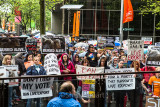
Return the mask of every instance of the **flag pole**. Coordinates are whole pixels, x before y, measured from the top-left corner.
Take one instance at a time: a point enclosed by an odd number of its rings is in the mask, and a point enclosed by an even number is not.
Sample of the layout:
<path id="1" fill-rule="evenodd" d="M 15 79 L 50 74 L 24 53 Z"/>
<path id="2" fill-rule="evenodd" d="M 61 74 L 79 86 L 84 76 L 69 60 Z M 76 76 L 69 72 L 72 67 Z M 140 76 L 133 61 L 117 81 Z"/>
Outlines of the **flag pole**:
<path id="1" fill-rule="evenodd" d="M 122 48 L 123 35 L 123 12 L 124 4 L 124 0 L 121 0 L 121 9 L 120 22 L 120 40 L 121 46 Z"/>

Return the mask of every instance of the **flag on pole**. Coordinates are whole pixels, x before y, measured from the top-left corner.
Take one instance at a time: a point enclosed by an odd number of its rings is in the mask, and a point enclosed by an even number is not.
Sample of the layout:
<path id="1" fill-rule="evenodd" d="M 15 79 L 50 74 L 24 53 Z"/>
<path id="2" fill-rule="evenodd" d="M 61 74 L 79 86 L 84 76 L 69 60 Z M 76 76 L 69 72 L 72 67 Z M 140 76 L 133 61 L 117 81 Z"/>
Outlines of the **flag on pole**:
<path id="1" fill-rule="evenodd" d="M 2 22 L 2 29 L 5 30 L 5 19 L 3 19 Z"/>
<path id="2" fill-rule="evenodd" d="M 134 13 L 133 12 L 133 8 L 130 0 L 124 0 L 124 10 L 123 19 L 123 23 L 124 23 L 128 22 L 133 21 Z"/>

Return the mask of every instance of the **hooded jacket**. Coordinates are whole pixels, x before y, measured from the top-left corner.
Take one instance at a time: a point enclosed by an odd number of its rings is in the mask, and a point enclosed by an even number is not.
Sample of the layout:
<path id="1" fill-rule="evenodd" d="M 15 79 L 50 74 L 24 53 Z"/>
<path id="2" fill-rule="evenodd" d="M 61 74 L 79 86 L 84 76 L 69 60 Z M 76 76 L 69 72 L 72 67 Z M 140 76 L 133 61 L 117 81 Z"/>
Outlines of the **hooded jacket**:
<path id="1" fill-rule="evenodd" d="M 60 92 L 58 96 L 59 97 L 56 97 L 49 101 L 49 104 L 48 102 L 47 107 L 81 107 L 80 103 L 77 101 L 75 99 L 73 95 L 68 93 L 62 92 Z"/>
<path id="2" fill-rule="evenodd" d="M 113 57 L 112 60 L 111 64 L 109 65 L 110 69 L 115 69 L 116 68 L 118 64 L 115 66 L 114 63 L 114 59 L 118 57 Z"/>
<path id="3" fill-rule="evenodd" d="M 73 64 L 69 59 L 68 54 L 64 53 L 63 55 L 62 53 L 61 59 L 58 63 L 59 65 L 61 74 L 67 74 L 63 72 L 64 69 L 65 71 L 67 67 L 67 70 L 68 68 L 70 70 L 69 74 L 75 74 L 76 72 L 75 73 L 75 68 Z M 63 63 L 63 56 L 66 55 L 67 55 L 68 63 L 68 64 L 66 68 L 65 69 L 65 67 Z M 73 78 L 71 77 L 64 77 L 64 80 L 71 80 Z"/>

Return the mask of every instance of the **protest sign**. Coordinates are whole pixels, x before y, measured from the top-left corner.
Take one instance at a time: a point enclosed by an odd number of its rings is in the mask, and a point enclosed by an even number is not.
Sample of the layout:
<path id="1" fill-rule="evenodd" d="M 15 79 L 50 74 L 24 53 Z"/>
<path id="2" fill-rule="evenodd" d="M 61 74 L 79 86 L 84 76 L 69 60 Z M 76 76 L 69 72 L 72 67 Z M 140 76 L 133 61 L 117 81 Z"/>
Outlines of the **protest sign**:
<path id="1" fill-rule="evenodd" d="M 107 90 L 130 90 L 135 89 L 135 77 L 133 75 L 135 74 L 123 74 L 119 75 L 107 75 L 106 78 L 106 86 Z M 134 72 L 134 68 L 125 68 L 123 69 L 112 69 L 114 70 L 105 69 L 105 73 L 114 73 L 129 72 Z"/>
<path id="2" fill-rule="evenodd" d="M 114 45 L 116 45 L 113 43 L 118 42 L 119 42 L 119 37 L 114 37 L 110 36 L 104 37 L 99 36 L 98 38 L 97 36 L 98 46 L 99 48 L 112 49 L 114 49 Z"/>
<path id="3" fill-rule="evenodd" d="M 65 53 L 65 40 L 63 36 L 51 36 L 47 35 L 49 36 L 42 36 L 42 54 L 53 53 Z"/>
<path id="4" fill-rule="evenodd" d="M 38 98 L 47 97 L 53 96 L 52 95 L 52 91 L 51 87 L 53 82 L 53 78 L 47 77 L 45 78 L 32 78 L 22 79 L 21 84 L 21 95 L 22 99 Z"/>
<path id="5" fill-rule="evenodd" d="M 95 48 L 97 45 L 97 40 L 92 40 L 88 41 L 89 46 L 91 43 Z"/>
<path id="6" fill-rule="evenodd" d="M 158 46 L 149 46 L 148 48 L 148 52 L 147 57 L 148 55 L 147 59 L 146 64 L 148 66 L 160 66 L 160 47 Z"/>
<path id="7" fill-rule="evenodd" d="M 146 102 L 145 107 L 160 107 L 160 99 L 158 98 L 154 98 L 150 96 L 146 96 Z"/>
<path id="8" fill-rule="evenodd" d="M 37 49 L 37 39 L 31 38 L 32 39 L 27 39 L 26 42 L 27 52 L 32 51 L 36 51 Z"/>
<path id="9" fill-rule="evenodd" d="M 156 42 L 155 45 L 156 46 L 160 46 L 160 42 Z"/>
<path id="10" fill-rule="evenodd" d="M 152 37 L 142 37 L 141 40 L 143 40 L 145 45 L 151 45 L 152 43 Z"/>
<path id="11" fill-rule="evenodd" d="M 95 98 L 95 80 L 82 80 L 82 97 L 89 98 Z"/>
<path id="12" fill-rule="evenodd" d="M 4 53 L 11 53 L 9 52 L 18 53 L 22 53 L 26 52 L 25 42 L 27 38 L 25 37 L 12 37 L 14 38 L 8 37 L 1 37 L 0 40 L 0 51 Z"/>
<path id="13" fill-rule="evenodd" d="M 129 61 L 142 60 L 143 60 L 144 54 L 144 44 L 143 40 L 128 40 L 128 54 L 127 58 Z"/>
<path id="14" fill-rule="evenodd" d="M 0 78 L 7 77 L 6 68 L 7 67 L 1 66 L 0 67 Z M 3 82 L 1 81 L 0 81 L 1 84 Z M 6 80 L 5 79 L 5 81 L 6 81 Z"/>
<path id="15" fill-rule="evenodd" d="M 54 74 L 60 75 L 60 70 L 58 66 L 58 62 L 57 57 L 55 54 L 47 54 L 45 57 L 44 63 L 44 67 L 47 72 L 47 75 Z"/>
<path id="16" fill-rule="evenodd" d="M 76 65 L 76 74 L 93 74 L 100 73 L 104 73 L 104 67 L 91 67 L 79 65 Z M 94 76 L 77 76 L 77 79 L 83 80 L 86 79 L 94 79 L 99 78 L 101 77 L 96 75 Z"/>
<path id="17" fill-rule="evenodd" d="M 18 77 L 18 65 L 5 65 L 6 69 L 6 76 L 9 77 Z M 18 79 L 9 79 L 11 80 L 7 80 L 6 83 L 9 83 L 9 86 L 18 86 Z"/>

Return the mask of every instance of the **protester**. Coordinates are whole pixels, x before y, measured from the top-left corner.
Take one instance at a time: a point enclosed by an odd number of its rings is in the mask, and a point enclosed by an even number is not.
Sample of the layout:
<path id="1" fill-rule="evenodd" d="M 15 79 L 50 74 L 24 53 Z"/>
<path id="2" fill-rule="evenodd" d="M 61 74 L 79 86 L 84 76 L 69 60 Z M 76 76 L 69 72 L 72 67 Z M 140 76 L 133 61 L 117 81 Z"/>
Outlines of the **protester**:
<path id="1" fill-rule="evenodd" d="M 99 63 L 98 66 L 100 67 L 104 67 L 105 69 L 109 69 L 111 68 L 107 66 L 107 62 L 106 57 L 102 57 L 99 59 Z"/>
<path id="2" fill-rule="evenodd" d="M 34 65 L 33 58 L 33 54 L 28 54 L 27 53 L 26 58 L 24 61 L 25 68 L 28 69 L 29 67 Z"/>
<path id="3" fill-rule="evenodd" d="M 98 65 L 98 58 L 99 58 L 105 53 L 102 52 L 101 54 L 97 54 L 94 50 L 94 46 L 91 44 L 90 43 L 88 50 L 88 51 L 85 56 L 85 60 L 86 58 L 89 62 L 91 67 L 97 67 Z"/>
<path id="4" fill-rule="evenodd" d="M 160 73 L 156 73 L 155 75 L 150 78 L 148 83 L 149 87 L 149 88 L 152 92 L 153 96 L 151 97 L 160 97 Z M 160 71 L 160 67 L 158 67 L 157 66 L 156 71 Z"/>
<path id="5" fill-rule="evenodd" d="M 73 62 L 72 60 L 74 67 L 76 64 L 80 65 L 81 64 L 80 59 L 78 54 L 75 54 L 73 57 Z"/>
<path id="6" fill-rule="evenodd" d="M 47 105 L 47 107 L 81 107 L 80 103 L 77 101 L 76 100 L 74 97 L 75 92 L 75 88 L 73 84 L 72 83 L 67 81 L 68 82 L 65 82 L 61 85 L 60 90 L 58 96 L 58 97 L 52 99 L 52 101 L 51 99 Z"/>
<path id="7" fill-rule="evenodd" d="M 115 69 L 117 67 L 118 61 L 118 57 L 113 57 L 110 62 L 112 63 L 109 65 L 110 69 Z"/>
<path id="8" fill-rule="evenodd" d="M 46 71 L 45 71 L 44 67 L 39 64 L 40 62 L 40 57 L 39 59 L 36 55 L 36 57 L 34 57 L 33 62 L 34 60 L 34 65 L 29 67 L 27 70 L 26 76 L 27 75 L 46 75 Z M 37 102 L 37 106 L 35 107 L 41 107 L 41 105 L 40 98 L 36 98 L 35 101 Z M 31 103 L 32 99 L 28 99 L 26 107 L 31 107 Z"/>
<path id="9" fill-rule="evenodd" d="M 143 90 L 141 82 L 143 79 L 143 75 L 141 74 L 134 74 L 135 80 L 135 89 L 130 91 L 129 93 L 130 103 L 130 107 L 139 107 L 140 105 L 140 100 L 141 102 L 140 98 L 140 94 L 141 96 L 143 94 Z M 131 68 L 135 68 L 135 72 L 140 72 L 140 63 L 137 61 L 133 61 L 131 65 Z"/>

